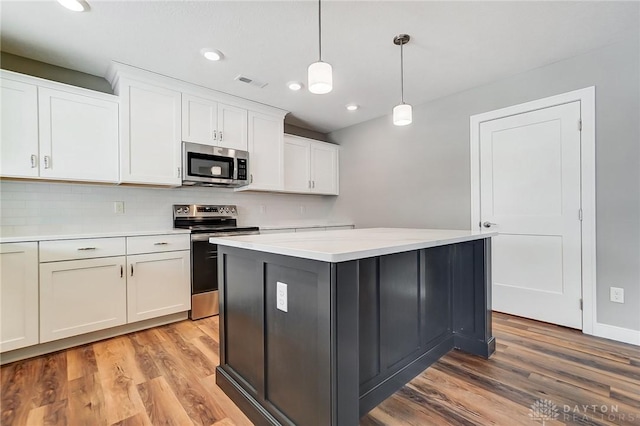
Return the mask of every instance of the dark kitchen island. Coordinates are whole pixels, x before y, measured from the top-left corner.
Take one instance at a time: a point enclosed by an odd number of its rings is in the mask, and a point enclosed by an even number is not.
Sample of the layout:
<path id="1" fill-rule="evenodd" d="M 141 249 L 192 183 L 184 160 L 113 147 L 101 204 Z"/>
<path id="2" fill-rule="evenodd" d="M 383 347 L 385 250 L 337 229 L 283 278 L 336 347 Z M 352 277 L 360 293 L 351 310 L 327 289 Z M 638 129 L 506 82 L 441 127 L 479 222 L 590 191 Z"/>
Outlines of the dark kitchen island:
<path id="1" fill-rule="evenodd" d="M 361 417 L 453 348 L 488 358 L 496 348 L 491 329 L 491 237 L 497 233 L 447 230 L 375 228 L 363 229 L 213 238 L 209 242 L 218 244 L 220 296 L 220 363 L 216 376 L 217 383 L 255 424 L 356 426 Z"/>

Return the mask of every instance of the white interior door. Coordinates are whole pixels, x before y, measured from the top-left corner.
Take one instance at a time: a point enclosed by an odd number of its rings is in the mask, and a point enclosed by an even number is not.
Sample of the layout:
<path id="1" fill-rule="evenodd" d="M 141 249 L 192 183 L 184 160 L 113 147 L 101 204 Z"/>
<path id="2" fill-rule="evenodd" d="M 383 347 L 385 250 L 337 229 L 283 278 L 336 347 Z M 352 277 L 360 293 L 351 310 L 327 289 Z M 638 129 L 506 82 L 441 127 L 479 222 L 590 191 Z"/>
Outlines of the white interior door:
<path id="1" fill-rule="evenodd" d="M 575 328 L 582 329 L 581 294 L 581 262 L 580 129 L 580 102 L 565 104 L 484 122 L 480 126 L 480 218 L 500 234 L 493 240 L 493 310 Z"/>

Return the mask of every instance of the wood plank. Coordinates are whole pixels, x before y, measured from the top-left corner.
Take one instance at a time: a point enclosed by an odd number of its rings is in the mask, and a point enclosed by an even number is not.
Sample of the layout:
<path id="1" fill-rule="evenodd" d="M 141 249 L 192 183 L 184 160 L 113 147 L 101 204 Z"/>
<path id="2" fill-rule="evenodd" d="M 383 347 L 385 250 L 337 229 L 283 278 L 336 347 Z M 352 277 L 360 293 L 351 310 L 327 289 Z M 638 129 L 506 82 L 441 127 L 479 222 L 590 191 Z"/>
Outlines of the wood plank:
<path id="1" fill-rule="evenodd" d="M 148 382 L 136 385 L 146 410 L 147 415 L 152 424 L 157 425 L 163 424 L 172 425 L 188 425 L 193 423 L 166 381 L 163 377 L 157 377 Z"/>
<path id="2" fill-rule="evenodd" d="M 31 359 L 2 366 L 2 382 L 0 398 L 1 411 L 0 424 L 5 425 L 23 425 L 27 424 L 27 418 L 31 409 L 36 408 L 34 401 L 36 396 L 43 360 L 42 356 Z"/>
<path id="3" fill-rule="evenodd" d="M 215 375 L 203 378 L 199 380 L 206 390 L 211 394 L 222 411 L 228 418 L 233 420 L 233 424 L 237 426 L 252 426 L 253 424 L 245 415 L 218 386 L 215 382 Z"/>
<path id="4" fill-rule="evenodd" d="M 70 424 L 67 420 L 66 414 L 67 414 L 67 400 L 60 400 L 48 405 L 45 405 L 32 409 L 29 413 L 27 420 L 25 424 L 29 426 L 37 426 L 41 425 L 54 426 L 65 426 Z"/>
<path id="5" fill-rule="evenodd" d="M 67 359 L 67 380 L 70 381 L 83 377 L 95 374 L 98 370 L 92 345 L 85 345 L 69 349 L 66 353 Z"/>
<path id="6" fill-rule="evenodd" d="M 85 375 L 69 382 L 68 416 L 69 424 L 76 425 L 85 425 L 92 424 L 98 426 L 107 424 L 107 416 L 103 391 L 99 375 L 95 373 L 90 375 Z"/>
<path id="7" fill-rule="evenodd" d="M 50 404 L 67 399 L 67 376 L 66 353 L 61 351 L 43 356 L 43 361 L 38 375 L 38 379 L 36 384 L 37 394 L 34 401 L 37 407 Z"/>

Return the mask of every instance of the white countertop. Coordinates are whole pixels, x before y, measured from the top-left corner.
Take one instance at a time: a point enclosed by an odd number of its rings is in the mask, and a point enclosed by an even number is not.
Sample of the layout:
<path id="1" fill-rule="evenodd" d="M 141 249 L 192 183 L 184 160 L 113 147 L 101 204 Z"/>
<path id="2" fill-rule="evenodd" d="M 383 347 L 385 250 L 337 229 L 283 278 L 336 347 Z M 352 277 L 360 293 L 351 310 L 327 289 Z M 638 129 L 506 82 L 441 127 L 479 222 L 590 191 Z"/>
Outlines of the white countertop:
<path id="1" fill-rule="evenodd" d="M 166 229 L 164 230 L 134 231 L 120 231 L 71 234 L 46 235 L 30 236 L 24 236 L 4 237 L 0 238 L 0 243 L 36 242 L 41 241 L 51 241 L 56 240 L 79 239 L 100 238 L 121 237 L 129 237 L 155 235 L 178 234 L 190 234 L 190 230 L 182 229 Z"/>
<path id="2" fill-rule="evenodd" d="M 260 230 L 278 230 L 285 229 L 308 228 L 326 228 L 346 226 L 354 226 L 353 222 L 339 222 L 320 224 L 317 222 L 301 222 L 292 222 L 284 224 L 272 225 L 259 225 Z"/>
<path id="3" fill-rule="evenodd" d="M 358 229 L 279 234 L 273 234 L 227 237 L 210 238 L 210 243 L 252 250 L 289 256 L 335 263 L 438 246 L 485 238 L 499 235 L 493 231 L 448 230 L 436 229 L 380 228 L 364 228 Z"/>

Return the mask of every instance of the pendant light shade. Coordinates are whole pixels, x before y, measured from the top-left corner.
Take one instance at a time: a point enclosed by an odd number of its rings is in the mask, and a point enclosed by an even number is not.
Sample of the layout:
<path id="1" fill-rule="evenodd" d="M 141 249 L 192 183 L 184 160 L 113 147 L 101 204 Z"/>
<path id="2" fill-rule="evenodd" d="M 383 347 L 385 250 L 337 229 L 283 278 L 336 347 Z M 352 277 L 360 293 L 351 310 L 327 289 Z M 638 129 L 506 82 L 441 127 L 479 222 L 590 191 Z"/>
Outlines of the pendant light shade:
<path id="1" fill-rule="evenodd" d="M 321 28 L 322 30 L 321 21 L 321 0 L 318 0 L 318 11 L 319 33 L 318 42 L 319 40 L 319 60 L 308 67 L 308 88 L 311 93 L 318 94 L 325 94 L 331 92 L 333 87 L 332 72 L 332 66 L 328 63 L 322 61 L 322 35 Z"/>
<path id="2" fill-rule="evenodd" d="M 401 52 L 401 103 L 393 108 L 393 124 L 397 126 L 404 126 L 412 123 L 412 105 L 404 103 L 404 81 L 403 58 L 403 46 L 409 42 L 410 36 L 406 34 L 401 34 L 396 36 L 393 41 L 395 45 L 399 45 Z"/>
<path id="3" fill-rule="evenodd" d="M 328 63 L 320 61 L 311 64 L 308 68 L 308 83 L 309 91 L 315 94 L 325 94 L 331 92 L 332 88 L 332 66 Z"/>
<path id="4" fill-rule="evenodd" d="M 393 108 L 393 121 L 394 125 L 398 126 L 402 126 L 407 125 L 412 123 L 412 105 L 403 103 L 398 105 Z"/>

